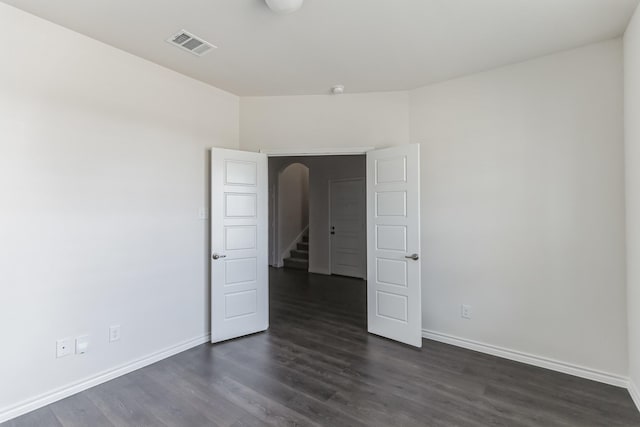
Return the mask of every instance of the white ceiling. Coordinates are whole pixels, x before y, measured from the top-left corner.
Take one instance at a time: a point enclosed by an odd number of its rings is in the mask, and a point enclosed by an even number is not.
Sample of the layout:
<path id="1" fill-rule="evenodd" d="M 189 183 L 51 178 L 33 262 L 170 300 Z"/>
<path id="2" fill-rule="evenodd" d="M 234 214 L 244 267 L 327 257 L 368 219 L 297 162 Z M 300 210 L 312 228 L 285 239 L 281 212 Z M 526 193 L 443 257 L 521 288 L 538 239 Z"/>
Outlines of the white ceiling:
<path id="1" fill-rule="evenodd" d="M 262 0 L 3 0 L 4 2 L 189 76 L 239 95 L 325 94 L 333 84 L 345 84 L 347 92 L 404 90 L 615 37 L 622 34 L 639 0 L 306 0 L 302 10 L 290 15 L 277 15 L 269 11 Z M 217 50 L 199 58 L 166 43 L 165 39 L 180 29 L 185 29 L 218 46 Z"/>

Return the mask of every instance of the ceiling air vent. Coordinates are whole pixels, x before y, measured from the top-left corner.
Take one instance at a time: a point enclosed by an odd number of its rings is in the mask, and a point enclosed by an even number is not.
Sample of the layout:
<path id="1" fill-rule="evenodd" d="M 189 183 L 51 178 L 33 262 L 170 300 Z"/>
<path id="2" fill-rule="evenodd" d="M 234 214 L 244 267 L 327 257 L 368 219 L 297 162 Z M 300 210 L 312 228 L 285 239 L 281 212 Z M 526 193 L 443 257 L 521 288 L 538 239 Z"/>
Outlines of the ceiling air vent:
<path id="1" fill-rule="evenodd" d="M 213 49 L 217 48 L 217 47 L 186 31 L 183 30 L 170 37 L 167 41 L 175 46 L 187 51 L 197 56 L 201 56 Z"/>

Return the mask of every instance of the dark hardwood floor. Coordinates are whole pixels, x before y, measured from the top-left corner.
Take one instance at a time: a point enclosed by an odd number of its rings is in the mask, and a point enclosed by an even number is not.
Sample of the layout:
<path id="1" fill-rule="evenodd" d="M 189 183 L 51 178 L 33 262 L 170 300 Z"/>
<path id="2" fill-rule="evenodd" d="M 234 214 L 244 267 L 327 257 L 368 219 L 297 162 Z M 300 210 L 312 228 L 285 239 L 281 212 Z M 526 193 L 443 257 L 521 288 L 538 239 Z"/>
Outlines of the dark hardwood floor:
<path id="1" fill-rule="evenodd" d="M 312 275 L 297 271 L 271 270 L 271 326 L 268 332 L 254 335 L 215 345 L 203 345 L 53 404 L 9 422 L 7 426 L 246 426 L 278 425 L 379 426 L 640 426 L 640 416 L 626 390 L 426 340 L 422 351 L 366 334 L 365 282 L 353 279 Z"/>

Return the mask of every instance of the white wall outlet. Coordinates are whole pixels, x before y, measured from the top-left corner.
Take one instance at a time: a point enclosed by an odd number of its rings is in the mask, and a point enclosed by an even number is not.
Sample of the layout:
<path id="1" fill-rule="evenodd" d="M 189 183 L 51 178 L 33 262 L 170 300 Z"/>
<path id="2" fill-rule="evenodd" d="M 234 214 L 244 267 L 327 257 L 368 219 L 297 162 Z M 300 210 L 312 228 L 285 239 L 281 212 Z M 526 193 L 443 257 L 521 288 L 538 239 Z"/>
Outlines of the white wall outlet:
<path id="1" fill-rule="evenodd" d="M 75 341 L 75 353 L 79 355 L 81 354 L 85 354 L 88 352 L 89 344 L 89 337 L 85 335 L 86 336 L 77 337 Z"/>
<path id="2" fill-rule="evenodd" d="M 120 340 L 121 333 L 120 332 L 120 325 L 114 325 L 109 327 L 109 342 L 112 342 Z"/>
<path id="3" fill-rule="evenodd" d="M 73 353 L 73 342 L 72 338 L 63 338 L 65 339 L 60 339 L 56 341 L 56 357 L 59 358 L 67 356 Z"/>
<path id="4" fill-rule="evenodd" d="M 461 317 L 465 319 L 471 319 L 472 315 L 471 306 L 469 305 L 464 304 L 462 305 L 461 306 Z"/>

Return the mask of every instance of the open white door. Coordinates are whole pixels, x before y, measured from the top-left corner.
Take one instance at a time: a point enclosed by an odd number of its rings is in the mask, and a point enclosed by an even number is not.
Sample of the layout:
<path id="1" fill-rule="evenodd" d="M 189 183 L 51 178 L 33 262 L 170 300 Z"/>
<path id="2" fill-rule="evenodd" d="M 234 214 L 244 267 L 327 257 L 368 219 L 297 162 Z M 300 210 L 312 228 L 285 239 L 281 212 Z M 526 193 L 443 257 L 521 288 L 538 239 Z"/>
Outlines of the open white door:
<path id="1" fill-rule="evenodd" d="M 212 252 L 211 271 L 211 342 L 218 342 L 268 329 L 268 218 L 267 155 L 258 153 L 214 148 L 211 152 L 211 247 Z"/>
<path id="2" fill-rule="evenodd" d="M 420 250 L 420 156 L 419 145 L 414 144 L 367 152 L 367 206 L 368 332 L 418 347 L 422 347 L 421 328 L 421 271 L 419 258 Z"/>

